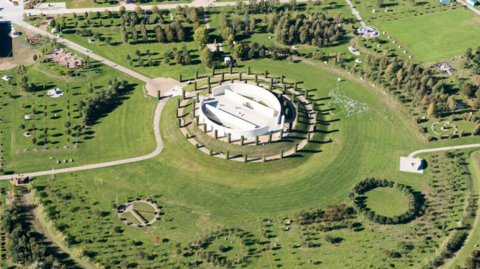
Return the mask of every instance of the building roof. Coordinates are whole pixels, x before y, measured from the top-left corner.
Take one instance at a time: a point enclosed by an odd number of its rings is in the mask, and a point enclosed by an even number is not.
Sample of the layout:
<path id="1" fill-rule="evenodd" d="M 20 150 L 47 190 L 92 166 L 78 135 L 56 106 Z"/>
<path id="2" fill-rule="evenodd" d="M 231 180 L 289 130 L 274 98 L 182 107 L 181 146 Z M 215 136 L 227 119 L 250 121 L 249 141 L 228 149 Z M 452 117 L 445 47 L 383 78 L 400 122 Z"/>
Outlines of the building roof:
<path id="1" fill-rule="evenodd" d="M 423 175 L 423 160 L 418 158 L 419 157 L 416 158 L 400 157 L 400 171 L 411 172 L 418 173 L 422 173 Z"/>

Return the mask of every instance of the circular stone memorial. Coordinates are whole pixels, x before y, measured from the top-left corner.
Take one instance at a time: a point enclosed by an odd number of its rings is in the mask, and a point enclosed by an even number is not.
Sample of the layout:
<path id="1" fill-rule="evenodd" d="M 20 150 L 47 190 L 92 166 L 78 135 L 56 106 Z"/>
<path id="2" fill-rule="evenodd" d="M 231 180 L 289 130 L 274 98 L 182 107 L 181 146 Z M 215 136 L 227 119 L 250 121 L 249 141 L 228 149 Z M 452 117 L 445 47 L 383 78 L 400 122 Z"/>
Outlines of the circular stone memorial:
<path id="1" fill-rule="evenodd" d="M 367 37 L 371 38 L 379 36 L 379 32 L 376 28 L 369 26 L 365 27 L 360 27 L 357 31 L 359 35 L 366 38 Z"/>
<path id="2" fill-rule="evenodd" d="M 121 206 L 118 211 L 118 216 L 121 221 L 126 224 L 130 226 L 135 226 L 140 227 L 152 225 L 157 219 L 161 210 L 153 203 L 148 201 L 142 200 L 137 200 L 135 201 L 129 202 Z"/>
<path id="3" fill-rule="evenodd" d="M 56 89 L 52 89 L 47 92 L 48 96 L 55 98 L 59 97 L 63 95 L 63 91 L 61 89 L 55 88 Z"/>
<path id="4" fill-rule="evenodd" d="M 282 107 L 276 96 L 270 92 L 260 87 L 252 85 L 235 83 L 223 85 L 213 88 L 212 94 L 207 96 L 200 96 L 199 105 L 199 122 L 206 125 L 208 131 L 217 131 L 219 137 L 227 137 L 229 133 L 233 139 L 239 139 L 243 136 L 246 139 L 250 139 L 267 134 L 270 132 L 279 132 L 280 128 L 284 128 L 285 118 L 282 114 Z"/>
<path id="5" fill-rule="evenodd" d="M 433 123 L 431 128 L 434 133 L 438 135 L 447 136 L 450 134 L 454 134 L 454 136 L 457 132 L 457 130 L 456 126 L 449 122 L 436 122 L 434 123 Z"/>

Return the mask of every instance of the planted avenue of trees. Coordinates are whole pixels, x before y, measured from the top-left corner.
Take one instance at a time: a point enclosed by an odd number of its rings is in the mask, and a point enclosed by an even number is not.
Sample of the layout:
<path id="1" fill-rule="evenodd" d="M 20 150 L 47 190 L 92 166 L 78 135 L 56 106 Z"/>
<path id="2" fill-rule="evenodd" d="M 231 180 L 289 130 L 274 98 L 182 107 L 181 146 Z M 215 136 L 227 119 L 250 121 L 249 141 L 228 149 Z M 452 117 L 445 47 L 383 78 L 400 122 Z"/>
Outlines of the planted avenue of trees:
<path id="1" fill-rule="evenodd" d="M 7 257 L 11 262 L 26 265 L 36 265 L 30 268 L 59 268 L 63 269 L 67 267 L 59 263 L 52 255 L 48 255 L 45 247 L 42 242 L 38 242 L 31 231 L 26 226 L 28 225 L 24 221 L 24 216 L 22 216 L 22 208 L 14 202 L 4 208 L 5 210 L 2 215 L 2 231 L 6 232 L 5 246 L 7 253 Z"/>

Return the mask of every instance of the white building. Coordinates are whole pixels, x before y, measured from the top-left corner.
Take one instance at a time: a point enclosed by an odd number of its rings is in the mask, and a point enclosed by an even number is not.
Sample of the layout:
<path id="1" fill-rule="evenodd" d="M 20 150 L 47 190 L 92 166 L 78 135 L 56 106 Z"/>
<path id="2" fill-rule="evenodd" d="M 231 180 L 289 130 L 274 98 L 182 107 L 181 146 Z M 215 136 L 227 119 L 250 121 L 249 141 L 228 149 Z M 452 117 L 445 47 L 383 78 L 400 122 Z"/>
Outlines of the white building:
<path id="1" fill-rule="evenodd" d="M 203 96 L 200 97 L 199 122 L 207 125 L 207 131 L 217 131 L 219 137 L 227 137 L 229 133 L 233 139 L 240 139 L 242 135 L 246 139 L 250 139 L 267 134 L 271 132 L 275 133 L 284 127 L 284 119 L 282 116 L 282 107 L 276 96 L 263 88 L 252 85 L 244 84 L 226 84 L 214 88 L 211 96 L 207 97 Z"/>
<path id="2" fill-rule="evenodd" d="M 423 160 L 418 158 L 419 157 L 416 158 L 400 157 L 400 171 L 410 172 L 417 173 L 422 173 L 423 175 Z"/>

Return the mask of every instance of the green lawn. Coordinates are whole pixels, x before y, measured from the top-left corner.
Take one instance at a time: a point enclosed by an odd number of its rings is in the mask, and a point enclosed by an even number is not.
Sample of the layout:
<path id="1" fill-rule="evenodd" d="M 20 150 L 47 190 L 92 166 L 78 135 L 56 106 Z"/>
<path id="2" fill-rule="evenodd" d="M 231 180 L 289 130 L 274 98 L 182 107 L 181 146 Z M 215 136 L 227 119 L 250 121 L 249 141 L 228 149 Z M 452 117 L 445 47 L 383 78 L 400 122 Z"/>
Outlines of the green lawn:
<path id="1" fill-rule="evenodd" d="M 456 55 L 463 54 L 468 47 L 476 48 L 480 43 L 480 36 L 476 34 L 480 28 L 480 21 L 478 16 L 469 10 L 457 10 L 432 14 L 425 14 L 421 16 L 406 18 L 384 22 L 380 26 L 390 34 L 397 38 L 408 48 L 415 54 L 420 62 L 430 62 Z"/>
<path id="2" fill-rule="evenodd" d="M 408 207 L 408 200 L 402 192 L 397 189 L 393 188 L 376 188 L 366 193 L 367 200 L 366 204 L 368 208 L 375 212 L 375 214 L 390 217 L 396 216 L 400 215 L 406 211 Z"/>
<path id="3" fill-rule="evenodd" d="M 111 7 L 117 6 L 121 5 L 116 1 L 102 0 L 96 1 L 96 4 L 94 0 L 46 0 L 45 3 L 62 2 L 66 2 L 66 8 L 69 9 L 90 8 Z M 159 5 L 159 6 L 167 4 L 183 4 L 190 3 L 194 0 L 165 1 L 156 1 L 158 0 L 150 1 L 144 1 L 146 0 L 138 1 L 138 0 L 134 2 L 137 5 Z"/>
<path id="4" fill-rule="evenodd" d="M 13 69 L 2 73 L 14 78 L 11 86 L 1 79 L 0 85 L 2 129 L 3 134 L 0 138 L 3 148 L 2 160 L 4 173 L 11 173 L 39 171 L 55 168 L 61 168 L 108 161 L 143 155 L 151 152 L 155 147 L 155 140 L 151 127 L 153 120 L 153 112 L 156 106 L 155 100 L 145 97 L 142 88 L 143 82 L 124 75 L 120 72 L 95 61 L 91 61 L 92 65 L 96 66 L 97 72 L 92 68 L 78 71 L 84 76 L 73 76 L 69 77 L 58 75 L 57 70 L 62 67 L 51 62 L 47 63 L 37 63 L 27 68 L 26 75 L 34 86 L 30 92 L 23 92 L 17 85 L 20 77 Z M 104 103 L 92 122 L 85 128 L 81 132 L 77 139 L 77 129 L 81 124 L 80 112 L 77 106 L 78 101 L 87 102 L 95 93 L 106 89 L 110 80 L 115 79 L 128 81 L 126 87 L 119 87 L 117 96 L 109 101 Z M 61 88 L 64 92 L 64 96 L 53 98 L 46 95 L 47 91 L 54 88 Z M 33 145 L 31 138 L 22 135 L 28 131 L 38 140 Z M 93 84 L 93 93 L 88 92 L 88 81 Z M 46 145 L 44 145 L 44 127 L 47 127 L 46 140 Z M 43 111 L 44 102 L 47 110 L 44 118 Z M 30 115 L 32 119 L 26 120 L 24 115 Z M 63 163 L 63 159 L 68 161 L 73 158 L 73 162 Z M 66 122 L 70 122 L 70 127 L 66 127 Z M 78 148 L 74 146 L 78 138 Z M 42 87 L 45 80 L 45 91 Z M 22 131 L 21 125 L 26 126 Z M 10 92 L 12 98 L 7 97 Z M 68 128 L 70 135 L 66 134 Z M 58 159 L 62 164 L 57 164 Z"/>
<path id="5" fill-rule="evenodd" d="M 59 209 L 70 204 L 76 204 L 87 198 L 89 210 L 97 208 L 104 212 L 110 212 L 117 192 L 120 196 L 119 203 L 123 204 L 127 198 L 139 194 L 152 198 L 163 206 L 161 220 L 150 227 L 139 228 L 120 226 L 113 213 L 105 213 L 99 222 L 80 212 L 72 213 L 66 209 L 61 211 L 56 223 L 67 224 L 66 231 L 74 237 L 89 238 L 95 229 L 101 236 L 118 226 L 122 231 L 113 233 L 110 246 L 106 249 L 82 240 L 80 246 L 92 251 L 96 260 L 139 262 L 135 256 L 139 249 L 150 255 L 153 251 L 172 260 L 165 264 L 177 261 L 187 261 L 190 257 L 174 254 L 174 245 L 179 241 L 183 246 L 190 240 L 211 235 L 218 225 L 241 229 L 253 235 L 248 240 L 259 240 L 266 243 L 241 246 L 240 232 L 224 235 L 208 246 L 208 250 L 218 253 L 219 243 L 228 249 L 221 257 L 233 258 L 248 254 L 247 267 L 278 265 L 289 267 L 294 263 L 299 266 L 306 265 L 309 258 L 315 262 L 327 264 L 339 261 L 345 266 L 353 266 L 352 260 L 342 258 L 354 255 L 363 259 L 355 265 L 366 267 L 370 265 L 385 266 L 393 262 L 407 267 L 420 266 L 443 239 L 443 235 L 432 225 L 427 232 L 434 235 L 426 246 L 420 239 L 414 239 L 416 248 L 420 243 L 426 252 L 412 251 L 407 259 L 384 258 L 383 250 L 396 248 L 405 236 L 417 238 L 413 227 L 419 222 L 432 222 L 426 215 L 406 225 L 382 226 L 371 223 L 361 218 L 352 218 L 357 228 L 350 230 L 335 222 L 340 227 L 331 229 L 307 232 L 304 225 L 293 225 L 287 232 L 281 218 L 292 218 L 294 211 L 319 207 L 347 201 L 349 191 L 354 183 L 367 177 L 375 176 L 410 185 L 417 191 L 425 191 L 424 181 L 429 174 L 421 175 L 398 172 L 398 158 L 427 145 L 417 142 L 417 135 L 402 122 L 395 107 L 385 106 L 386 95 L 364 89 L 351 81 L 342 81 L 339 86 L 346 96 L 369 105 L 368 111 L 349 117 L 345 113 L 329 114 L 325 105 L 329 100 L 328 93 L 337 86 L 336 75 L 301 64 L 291 64 L 265 60 L 251 62 L 252 71 L 271 70 L 272 76 L 278 76 L 278 70 L 287 75 L 286 82 L 301 81 L 299 91 L 308 88 L 312 98 L 319 103 L 325 117 L 320 123 L 328 127 L 325 131 L 330 143 L 320 135 L 296 156 L 266 163 L 244 163 L 213 158 L 197 150 L 181 136 L 176 119 L 176 100 L 169 101 L 162 113 L 160 125 L 165 148 L 158 157 L 139 163 L 57 176 L 56 181 L 50 181 L 45 177 L 38 178 L 37 187 L 49 186 L 48 192 L 59 192 L 64 195 L 74 194 L 78 199 L 68 201 L 54 196 L 48 196 Z M 168 239 L 169 243 L 156 245 L 153 239 L 154 234 Z M 299 242 L 307 242 L 307 234 L 313 247 L 292 247 Z M 342 242 L 331 244 L 324 241 L 327 234 Z M 140 262 L 156 267 L 161 259 Z M 265 250 L 267 244 L 273 249 L 275 243 L 282 247 L 275 250 Z M 132 239 L 143 243 L 134 247 L 129 244 Z M 455 204 L 455 220 L 461 207 Z M 201 260 L 200 254 L 195 251 L 194 257 Z M 261 236 L 263 228 L 267 235 Z"/>
<path id="6" fill-rule="evenodd" d="M 155 208 L 154 208 L 150 205 L 146 203 L 140 202 L 134 202 L 133 204 L 133 208 L 135 209 L 146 210 L 155 212 Z"/>
<path id="7" fill-rule="evenodd" d="M 136 217 L 130 212 L 126 212 L 122 214 L 123 218 L 129 223 L 136 224 L 140 224 L 140 223 Z"/>
<path id="8" fill-rule="evenodd" d="M 146 26 L 148 37 L 148 41 L 144 43 L 138 24 L 137 29 L 139 37 L 138 42 L 134 45 L 129 27 L 127 27 L 130 37 L 129 42 L 125 44 L 122 40 L 120 29 L 121 20 L 116 12 L 112 12 L 113 16 L 113 24 L 110 23 L 110 19 L 102 14 L 98 20 L 93 16 L 89 17 L 92 23 L 98 23 L 101 21 L 103 26 L 96 25 L 87 27 L 83 26 L 85 19 L 82 15 L 77 17 L 78 26 L 75 28 L 74 24 L 75 20 L 73 17 L 65 17 L 66 26 L 63 31 L 64 38 L 91 50 L 97 54 L 144 75 L 151 78 L 160 77 L 158 76 L 178 78 L 179 73 L 189 77 L 194 76 L 196 70 L 200 74 L 204 74 L 208 72 L 201 63 L 199 57 L 199 48 L 197 43 L 192 40 L 193 32 L 192 23 L 182 23 L 185 30 L 185 42 L 179 42 L 175 41 L 161 44 L 156 41 L 153 28 L 155 24 L 149 24 Z M 177 50 L 181 51 L 184 44 L 189 51 L 192 59 L 192 65 L 175 64 L 172 57 L 169 64 L 165 63 L 164 53 L 168 50 L 172 51 Z M 94 43 L 88 43 L 88 39 L 93 37 L 83 36 L 80 32 L 77 36 L 76 30 L 89 29 L 94 33 L 97 32 L 102 36 Z M 105 37 L 111 37 L 111 45 L 105 45 Z M 165 14 L 166 22 L 162 27 L 171 22 L 169 16 Z M 138 61 L 140 56 L 143 60 L 145 64 L 142 68 Z M 152 58 L 152 66 L 147 64 L 149 58 Z M 150 55 L 145 54 L 148 49 L 150 51 Z M 139 56 L 136 55 L 136 50 L 139 50 Z M 132 59 L 127 61 L 127 55 Z M 57 23 L 62 21 L 57 19 Z M 128 64 L 131 60 L 132 65 Z"/>

